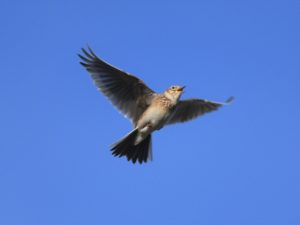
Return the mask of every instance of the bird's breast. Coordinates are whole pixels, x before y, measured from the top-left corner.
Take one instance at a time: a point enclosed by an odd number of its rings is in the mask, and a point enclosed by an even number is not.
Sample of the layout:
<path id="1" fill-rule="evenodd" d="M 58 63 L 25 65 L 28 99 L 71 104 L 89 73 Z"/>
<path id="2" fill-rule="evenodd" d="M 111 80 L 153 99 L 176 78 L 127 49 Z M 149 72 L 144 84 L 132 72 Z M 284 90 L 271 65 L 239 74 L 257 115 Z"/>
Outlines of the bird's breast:
<path id="1" fill-rule="evenodd" d="M 164 107 L 160 107 L 156 105 L 152 106 L 150 106 L 143 114 L 140 119 L 137 126 L 141 128 L 149 124 L 151 125 L 153 130 L 157 129 L 156 128 L 156 127 L 161 126 L 164 121 L 168 118 L 170 114 L 170 110 L 169 109 Z"/>

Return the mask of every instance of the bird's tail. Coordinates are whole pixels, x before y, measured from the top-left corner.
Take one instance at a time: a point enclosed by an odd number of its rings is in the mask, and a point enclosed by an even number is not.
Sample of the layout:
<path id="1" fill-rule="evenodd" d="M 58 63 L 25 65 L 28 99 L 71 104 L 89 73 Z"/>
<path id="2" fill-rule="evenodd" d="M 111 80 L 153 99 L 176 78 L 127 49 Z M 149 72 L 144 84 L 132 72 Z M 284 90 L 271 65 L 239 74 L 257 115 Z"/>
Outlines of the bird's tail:
<path id="1" fill-rule="evenodd" d="M 135 164 L 137 160 L 141 165 L 143 162 L 147 162 L 147 160 L 152 160 L 152 146 L 151 135 L 148 135 L 143 141 L 136 145 L 134 145 L 136 138 L 138 134 L 138 129 L 135 129 L 123 138 L 111 146 L 112 155 L 121 157 L 126 156 L 128 160 L 128 161 L 132 161 Z"/>

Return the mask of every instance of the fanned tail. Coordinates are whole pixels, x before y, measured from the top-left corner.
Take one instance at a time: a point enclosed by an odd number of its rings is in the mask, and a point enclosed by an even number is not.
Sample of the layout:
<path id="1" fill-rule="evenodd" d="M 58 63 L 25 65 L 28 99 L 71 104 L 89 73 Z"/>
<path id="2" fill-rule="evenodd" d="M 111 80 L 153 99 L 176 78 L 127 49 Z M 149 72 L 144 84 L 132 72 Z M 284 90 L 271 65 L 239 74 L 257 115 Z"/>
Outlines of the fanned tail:
<path id="1" fill-rule="evenodd" d="M 143 162 L 147 162 L 147 160 L 152 160 L 152 140 L 151 135 L 149 135 L 140 143 L 136 145 L 134 145 L 134 143 L 138 134 L 138 129 L 135 129 L 119 141 L 112 145 L 111 150 L 113 155 L 116 156 L 123 157 L 121 156 L 126 156 L 128 161 L 133 161 L 131 162 L 135 163 L 138 161 L 141 165 Z"/>

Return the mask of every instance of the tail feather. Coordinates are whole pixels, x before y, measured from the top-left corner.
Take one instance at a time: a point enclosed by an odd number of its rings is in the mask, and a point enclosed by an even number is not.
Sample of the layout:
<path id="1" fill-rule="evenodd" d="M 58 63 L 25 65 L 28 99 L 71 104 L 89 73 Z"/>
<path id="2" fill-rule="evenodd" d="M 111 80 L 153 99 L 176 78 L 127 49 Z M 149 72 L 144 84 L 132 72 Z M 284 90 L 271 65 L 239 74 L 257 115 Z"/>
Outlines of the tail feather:
<path id="1" fill-rule="evenodd" d="M 153 159 L 148 157 L 151 155 L 152 155 L 152 136 L 150 135 L 148 135 L 146 139 L 141 143 L 145 143 L 144 144 L 141 148 L 142 148 L 146 149 L 146 151 L 142 151 L 142 152 L 138 158 L 140 165 L 144 160 L 144 162 L 148 162 L 146 161 L 148 160 L 152 161 L 151 160 Z"/>
<path id="2" fill-rule="evenodd" d="M 134 143 L 138 134 L 138 130 L 136 129 L 135 129 L 118 142 L 112 145 L 111 150 L 113 155 L 119 157 L 126 156 L 128 161 L 133 161 L 131 162 L 135 163 L 138 161 L 141 165 L 143 162 L 147 162 L 148 159 L 152 160 L 152 144 L 151 135 L 148 135 L 142 142 L 137 145 L 134 145 Z"/>
<path id="3" fill-rule="evenodd" d="M 123 157 L 121 156 L 127 155 L 126 149 L 130 148 L 132 144 L 135 140 L 139 130 L 135 129 L 120 140 L 111 146 L 111 150 L 113 155 L 116 156 Z"/>

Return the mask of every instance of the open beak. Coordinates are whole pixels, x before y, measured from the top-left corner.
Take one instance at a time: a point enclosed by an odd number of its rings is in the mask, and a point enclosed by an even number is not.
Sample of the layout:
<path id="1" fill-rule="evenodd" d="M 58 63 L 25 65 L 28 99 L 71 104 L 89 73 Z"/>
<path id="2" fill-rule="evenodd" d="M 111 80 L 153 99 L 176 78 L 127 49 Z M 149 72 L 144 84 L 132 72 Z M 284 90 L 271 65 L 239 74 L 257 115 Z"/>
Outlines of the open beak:
<path id="1" fill-rule="evenodd" d="M 183 86 L 179 88 L 178 91 L 182 92 L 184 90 L 186 86 Z"/>

